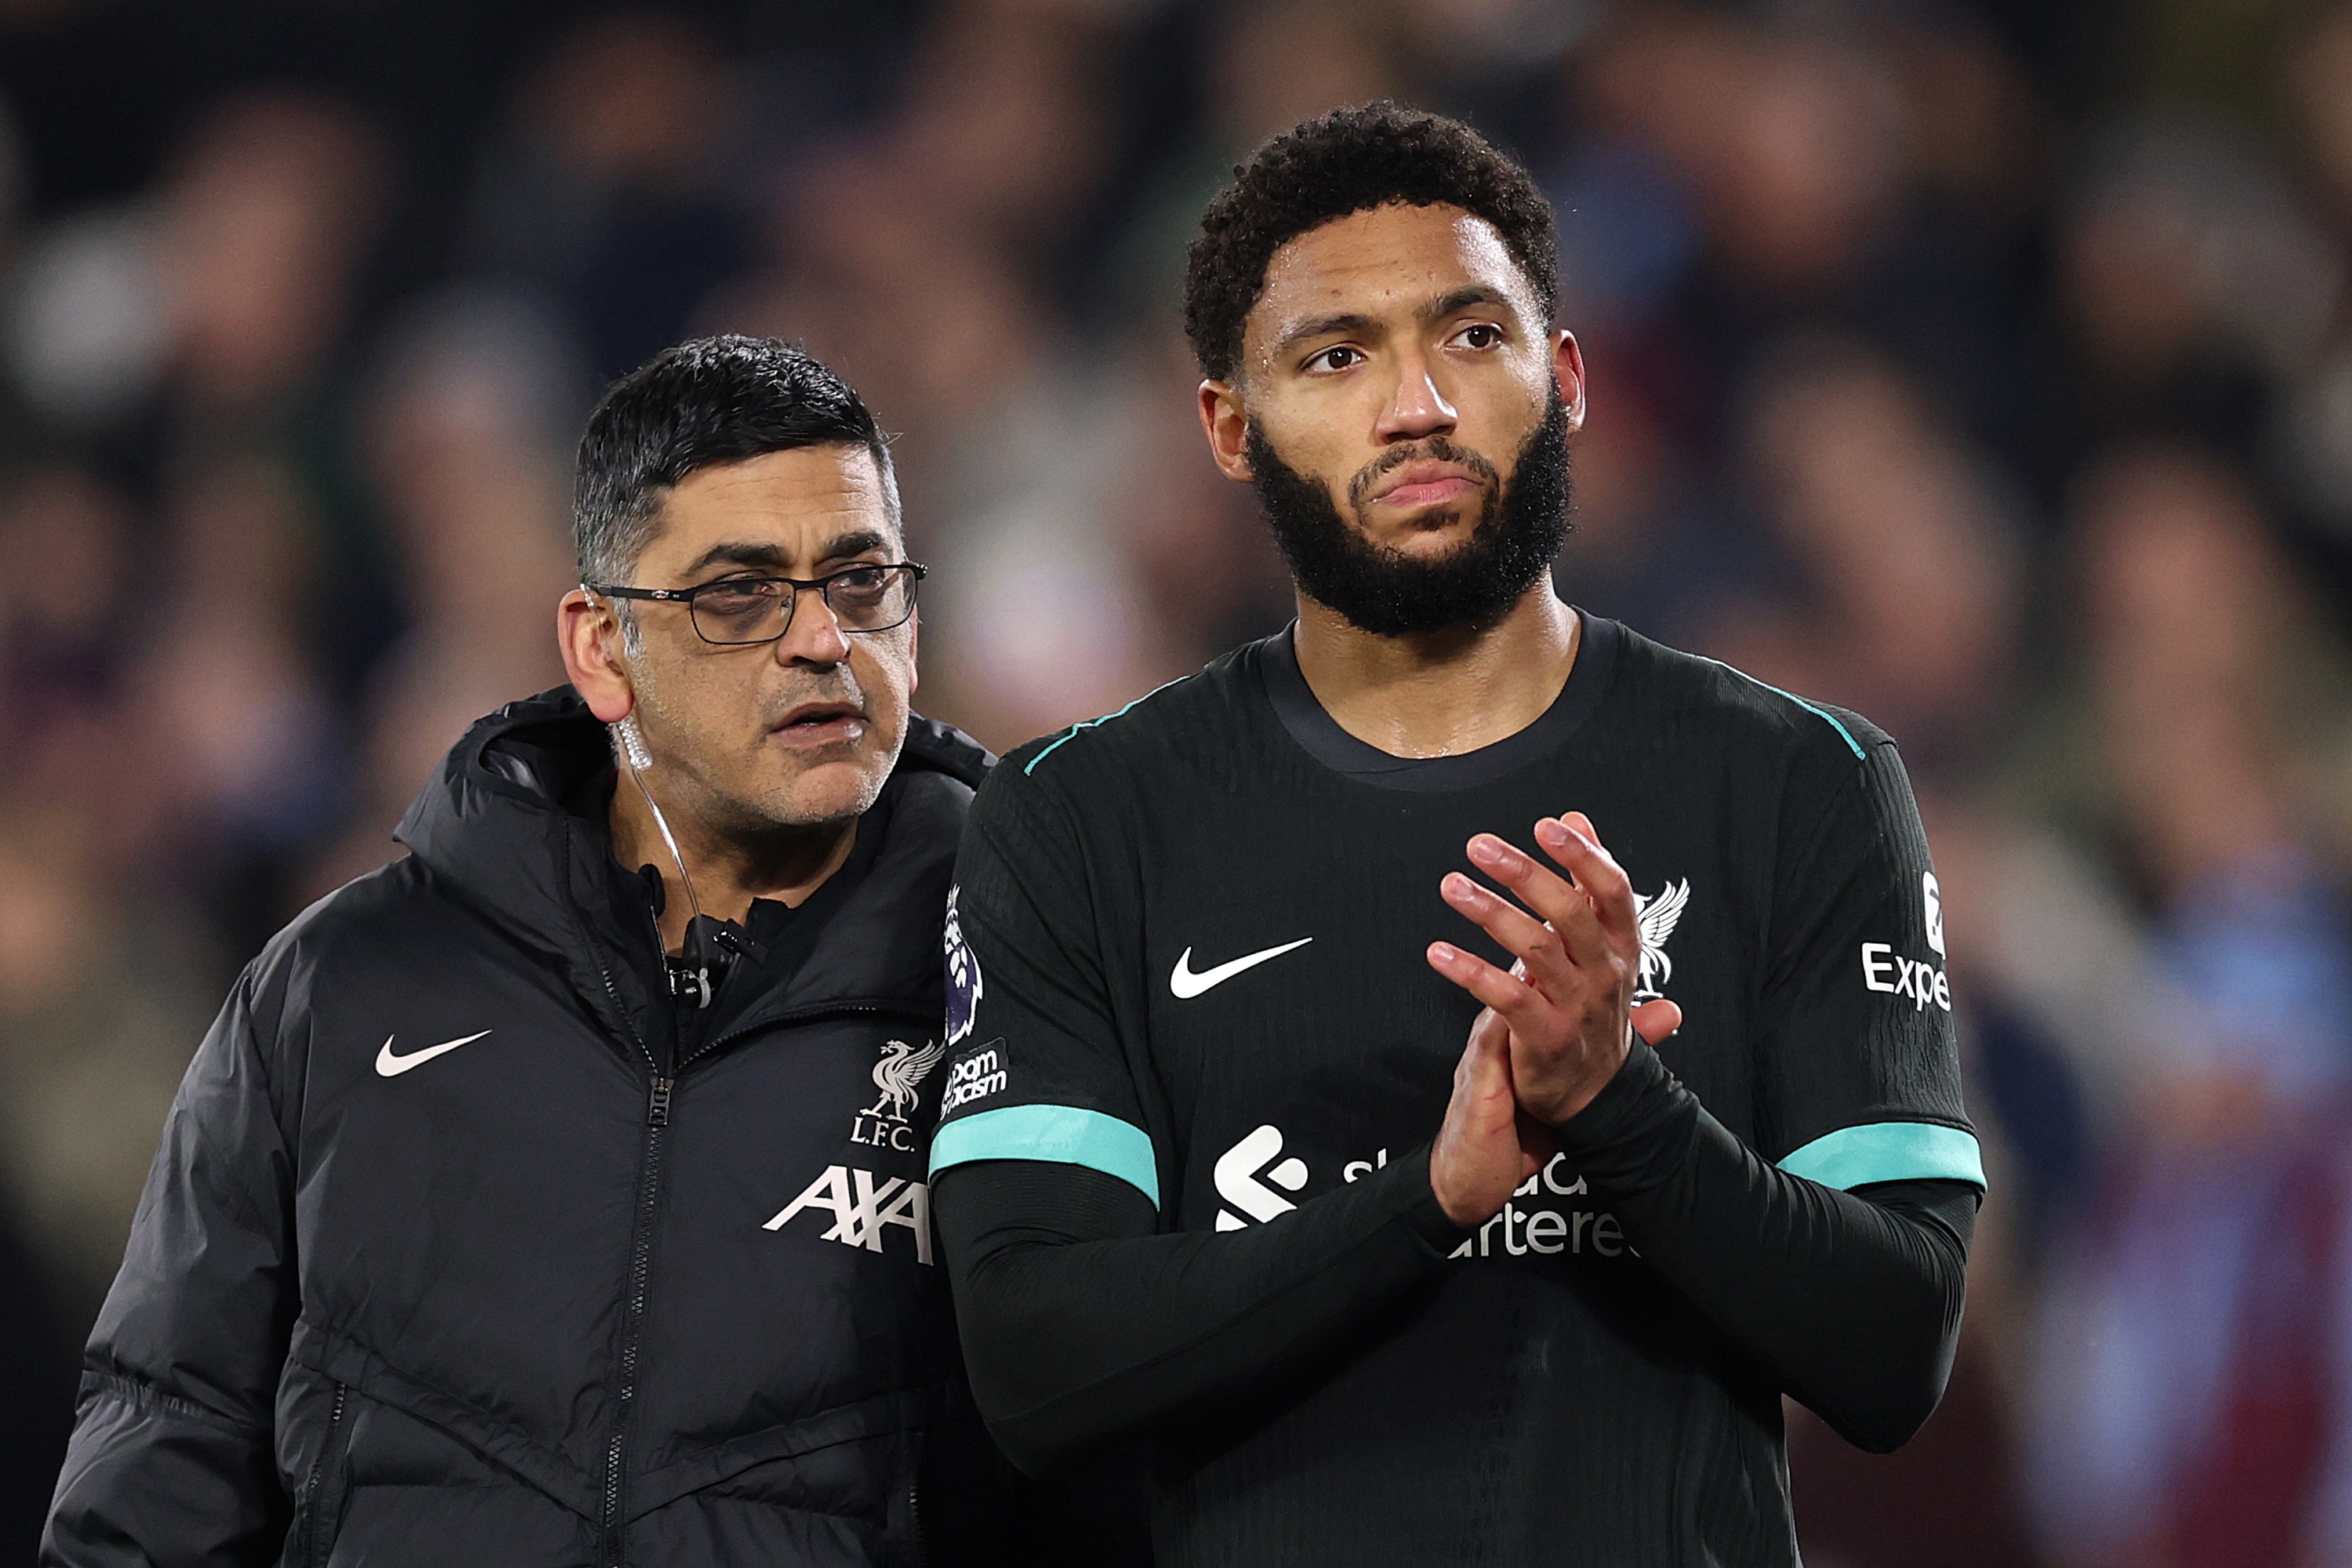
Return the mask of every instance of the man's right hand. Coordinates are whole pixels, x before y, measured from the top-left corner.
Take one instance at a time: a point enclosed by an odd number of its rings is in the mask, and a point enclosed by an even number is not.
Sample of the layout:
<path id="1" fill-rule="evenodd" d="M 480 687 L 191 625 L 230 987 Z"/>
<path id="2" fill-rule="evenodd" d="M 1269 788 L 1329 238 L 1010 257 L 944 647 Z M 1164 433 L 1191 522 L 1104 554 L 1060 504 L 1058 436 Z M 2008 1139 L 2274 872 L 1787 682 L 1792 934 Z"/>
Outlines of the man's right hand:
<path id="1" fill-rule="evenodd" d="M 1431 1186 L 1449 1218 L 1466 1227 L 1478 1226 L 1497 1213 L 1517 1187 L 1548 1163 L 1556 1152 L 1548 1128 L 1519 1108 L 1510 1068 L 1510 1030 L 1492 1009 L 1481 1009 L 1455 1072 L 1453 1094 L 1431 1154 Z M 1681 1026 L 1681 1008 L 1670 1002 L 1655 999 L 1634 1007 L 1632 1022 L 1634 1032 L 1654 1047 Z"/>
<path id="2" fill-rule="evenodd" d="M 1431 1184 L 1441 1205 L 1454 1223 L 1467 1227 L 1482 1224 L 1500 1210 L 1516 1188 L 1554 1155 L 1549 1131 L 1520 1111 L 1511 1077 L 1508 1026 L 1489 1008 L 1478 1015 L 1455 1071 L 1452 1099 L 1431 1152 Z"/>

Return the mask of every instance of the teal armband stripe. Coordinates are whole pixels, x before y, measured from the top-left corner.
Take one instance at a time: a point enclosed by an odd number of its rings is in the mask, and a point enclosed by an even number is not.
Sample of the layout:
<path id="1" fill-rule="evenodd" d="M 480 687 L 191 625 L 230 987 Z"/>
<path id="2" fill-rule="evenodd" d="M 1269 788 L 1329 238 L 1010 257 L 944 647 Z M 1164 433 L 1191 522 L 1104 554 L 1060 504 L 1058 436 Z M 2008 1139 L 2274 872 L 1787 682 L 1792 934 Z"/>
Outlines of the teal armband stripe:
<path id="1" fill-rule="evenodd" d="M 1947 1125 L 1910 1121 L 1888 1121 L 1845 1127 L 1808 1142 L 1779 1162 L 1780 1169 L 1842 1191 L 1874 1183 L 1937 1179 L 1959 1180 L 1985 1188 L 1979 1145 L 1973 1134 Z"/>
<path id="2" fill-rule="evenodd" d="M 1160 1203 L 1154 1148 L 1149 1136 L 1132 1124 L 1102 1112 L 1062 1105 L 1036 1104 L 998 1108 L 944 1123 L 932 1137 L 929 1163 L 931 1178 L 955 1164 L 991 1160 L 1026 1160 L 1076 1164 L 1099 1171 L 1134 1185 L 1158 1208 Z"/>

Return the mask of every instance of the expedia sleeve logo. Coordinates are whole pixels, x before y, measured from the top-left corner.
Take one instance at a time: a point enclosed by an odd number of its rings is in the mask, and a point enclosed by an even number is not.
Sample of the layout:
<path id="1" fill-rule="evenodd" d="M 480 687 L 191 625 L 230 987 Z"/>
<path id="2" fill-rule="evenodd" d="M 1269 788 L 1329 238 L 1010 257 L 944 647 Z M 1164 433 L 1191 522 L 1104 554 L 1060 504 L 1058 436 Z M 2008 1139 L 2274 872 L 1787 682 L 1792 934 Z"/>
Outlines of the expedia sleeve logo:
<path id="1" fill-rule="evenodd" d="M 1865 942 L 1861 947 L 1861 965 L 1865 989 L 1909 1001 L 1916 1013 L 1933 1005 L 1948 1014 L 1953 1009 L 1948 973 L 1934 961 L 1909 958 L 1886 942 Z M 1939 884 L 1932 872 L 1921 877 L 1926 942 L 1939 961 L 1946 957 L 1945 927 Z"/>
<path id="2" fill-rule="evenodd" d="M 961 887 L 951 887 L 946 908 L 944 931 L 944 951 L 947 988 L 946 1047 L 952 1047 L 963 1040 L 973 1028 L 976 1006 L 985 990 L 978 960 L 963 936 L 958 906 Z"/>

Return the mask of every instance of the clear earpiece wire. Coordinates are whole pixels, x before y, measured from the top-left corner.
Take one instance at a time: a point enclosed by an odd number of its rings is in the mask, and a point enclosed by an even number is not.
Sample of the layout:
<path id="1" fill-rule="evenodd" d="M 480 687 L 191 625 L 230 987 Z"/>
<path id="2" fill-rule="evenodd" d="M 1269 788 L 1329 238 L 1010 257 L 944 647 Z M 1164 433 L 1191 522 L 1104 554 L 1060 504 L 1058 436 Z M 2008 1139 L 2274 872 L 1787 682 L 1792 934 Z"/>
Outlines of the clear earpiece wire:
<path id="1" fill-rule="evenodd" d="M 616 753 L 650 811 L 680 877 L 694 921 L 699 921 L 703 914 L 696 890 L 671 828 L 642 775 L 654 765 L 653 756 L 633 715 L 607 726 L 614 738 Z M 690 960 L 697 963 L 695 983 L 699 992 L 699 1005 L 708 1007 L 711 994 L 709 966 L 697 953 Z"/>

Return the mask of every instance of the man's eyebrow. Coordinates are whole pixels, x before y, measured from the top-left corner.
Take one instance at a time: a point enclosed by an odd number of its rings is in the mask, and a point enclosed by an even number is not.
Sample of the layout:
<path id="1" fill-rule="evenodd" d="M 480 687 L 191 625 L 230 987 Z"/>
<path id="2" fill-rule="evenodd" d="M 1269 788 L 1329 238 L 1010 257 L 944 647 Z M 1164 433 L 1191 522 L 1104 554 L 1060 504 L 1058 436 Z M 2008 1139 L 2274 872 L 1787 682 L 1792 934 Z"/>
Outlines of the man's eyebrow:
<path id="1" fill-rule="evenodd" d="M 1295 326 L 1282 335 L 1272 347 L 1276 355 L 1285 353 L 1297 345 L 1316 338 L 1333 335 L 1349 336 L 1376 335 L 1381 329 L 1377 318 L 1363 313 L 1349 312 L 1310 319 Z"/>
<path id="2" fill-rule="evenodd" d="M 686 573 L 689 575 L 719 563 L 761 567 L 781 571 L 790 566 L 790 558 L 781 548 L 770 542 L 752 541 L 723 541 L 710 546 L 686 567 Z"/>
<path id="3" fill-rule="evenodd" d="M 885 534 L 874 530 L 856 530 L 838 535 L 828 542 L 819 555 L 819 561 L 828 561 L 851 557 L 872 551 L 887 549 L 891 542 Z"/>
<path id="4" fill-rule="evenodd" d="M 793 557 L 778 544 L 763 541 L 723 541 L 709 547 L 685 568 L 688 576 L 719 564 L 762 568 L 782 574 L 793 567 Z M 823 562 L 846 558 L 889 546 L 889 537 L 876 530 L 856 530 L 835 536 L 820 551 L 816 559 Z"/>
<path id="5" fill-rule="evenodd" d="M 1437 321 L 1477 306 L 1493 305 L 1508 307 L 1512 301 L 1500 290 L 1488 285 L 1474 284 L 1460 288 L 1421 308 L 1415 314 L 1424 322 Z"/>

